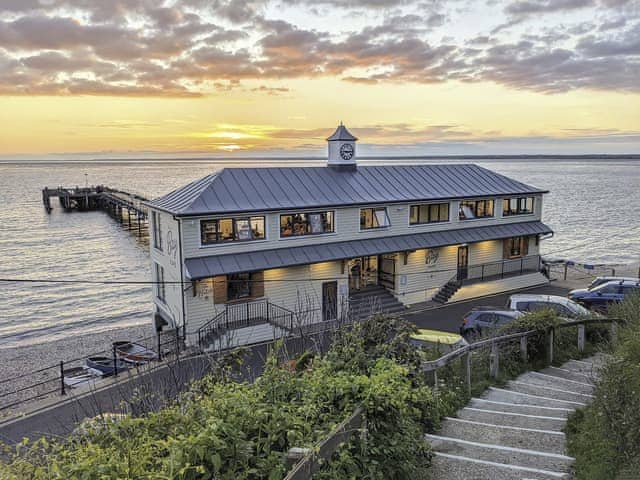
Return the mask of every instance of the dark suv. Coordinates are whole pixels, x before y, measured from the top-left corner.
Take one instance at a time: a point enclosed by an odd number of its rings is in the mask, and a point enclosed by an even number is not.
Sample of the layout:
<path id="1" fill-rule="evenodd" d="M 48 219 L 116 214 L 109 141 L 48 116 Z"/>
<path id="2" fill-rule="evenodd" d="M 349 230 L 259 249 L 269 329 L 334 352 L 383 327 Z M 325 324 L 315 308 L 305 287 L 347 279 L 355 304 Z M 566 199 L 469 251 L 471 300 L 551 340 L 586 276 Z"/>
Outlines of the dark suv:
<path id="1" fill-rule="evenodd" d="M 569 293 L 569 298 L 574 301 L 594 310 L 607 311 L 610 304 L 623 301 L 626 295 L 633 292 L 640 292 L 640 281 L 632 281 L 624 280 L 622 281 L 613 281 L 602 284 L 594 288 L 574 290 Z"/>
<path id="2" fill-rule="evenodd" d="M 469 312 L 463 317 L 463 321 L 460 327 L 460 334 L 468 338 L 473 338 L 478 337 L 490 330 L 510 322 L 520 317 L 524 313 L 514 310 L 508 310 L 498 307 L 476 307 Z"/>

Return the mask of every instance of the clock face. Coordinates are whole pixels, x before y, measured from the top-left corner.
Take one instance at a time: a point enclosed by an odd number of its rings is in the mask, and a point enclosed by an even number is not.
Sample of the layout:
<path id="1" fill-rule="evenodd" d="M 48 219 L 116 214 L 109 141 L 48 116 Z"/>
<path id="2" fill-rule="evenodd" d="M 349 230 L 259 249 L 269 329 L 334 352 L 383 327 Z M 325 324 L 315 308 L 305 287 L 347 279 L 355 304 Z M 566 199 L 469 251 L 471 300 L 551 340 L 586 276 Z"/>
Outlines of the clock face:
<path id="1" fill-rule="evenodd" d="M 340 154 L 341 158 L 345 160 L 349 160 L 353 157 L 354 153 L 354 149 L 353 145 L 346 143 L 340 147 Z"/>

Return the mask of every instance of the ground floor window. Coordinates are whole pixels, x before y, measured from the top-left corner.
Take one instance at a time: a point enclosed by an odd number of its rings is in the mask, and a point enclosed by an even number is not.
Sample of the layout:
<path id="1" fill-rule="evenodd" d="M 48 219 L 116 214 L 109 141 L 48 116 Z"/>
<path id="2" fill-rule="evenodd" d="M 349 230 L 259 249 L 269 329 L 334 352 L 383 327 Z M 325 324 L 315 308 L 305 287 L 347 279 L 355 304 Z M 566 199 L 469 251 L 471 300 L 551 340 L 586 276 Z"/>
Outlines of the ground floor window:
<path id="1" fill-rule="evenodd" d="M 166 296 L 166 290 L 164 268 L 160 265 L 155 262 L 155 271 L 156 291 L 156 297 L 161 301 L 165 302 Z"/>
<path id="2" fill-rule="evenodd" d="M 251 297 L 251 273 L 239 273 L 237 274 L 232 274 L 227 276 L 227 300 L 235 300 Z"/>
<path id="3" fill-rule="evenodd" d="M 528 237 L 520 237 L 515 237 L 509 238 L 504 240 L 504 258 L 510 259 L 513 258 L 519 258 L 528 255 Z"/>

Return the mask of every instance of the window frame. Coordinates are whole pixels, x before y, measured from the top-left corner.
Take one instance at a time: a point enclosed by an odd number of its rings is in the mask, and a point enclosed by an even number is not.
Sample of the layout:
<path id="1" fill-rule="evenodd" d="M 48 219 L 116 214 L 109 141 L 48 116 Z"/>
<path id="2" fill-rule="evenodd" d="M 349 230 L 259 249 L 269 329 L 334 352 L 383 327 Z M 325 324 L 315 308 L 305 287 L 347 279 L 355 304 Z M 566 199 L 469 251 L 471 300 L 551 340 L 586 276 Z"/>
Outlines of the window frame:
<path id="1" fill-rule="evenodd" d="M 153 235 L 153 245 L 156 250 L 163 252 L 163 247 L 162 228 L 161 223 L 160 216 L 159 212 L 152 211 Z"/>
<path id="2" fill-rule="evenodd" d="M 482 220 L 486 219 L 495 218 L 495 199 L 479 199 L 475 200 L 471 199 L 472 200 L 460 200 L 458 204 L 458 220 L 461 221 Z M 462 210 L 463 204 L 467 204 L 466 206 L 470 206 L 468 204 L 473 204 L 473 218 L 461 218 L 465 215 Z M 480 202 L 482 205 L 483 216 L 478 215 Z M 491 210 L 491 215 L 486 215 L 486 211 Z M 486 206 L 490 203 L 491 207 L 489 210 Z"/>
<path id="3" fill-rule="evenodd" d="M 451 221 L 451 211 L 450 202 L 440 202 L 436 203 L 428 203 L 410 204 L 409 209 L 408 222 L 409 226 L 417 226 L 431 224 L 446 223 Z M 446 220 L 439 220 L 431 221 L 431 206 L 438 206 L 438 217 L 441 218 L 441 211 L 443 206 L 446 206 L 447 211 Z M 427 221 L 422 221 L 420 213 L 421 211 L 421 207 L 427 207 Z M 417 217 L 418 221 L 416 222 L 412 222 L 412 210 L 417 207 L 418 213 Z"/>
<path id="4" fill-rule="evenodd" d="M 380 206 L 376 207 L 365 207 L 359 209 L 359 231 L 367 231 L 388 228 L 392 226 L 388 211 L 388 207 L 384 206 Z M 372 225 L 375 221 L 379 225 L 369 227 L 363 227 L 362 219 L 363 217 L 363 212 L 367 210 L 371 210 L 371 215 Z M 377 217 L 374 213 L 383 209 L 387 224 L 385 225 L 380 225 Z"/>
<path id="5" fill-rule="evenodd" d="M 502 204 L 502 216 L 507 217 L 523 215 L 531 215 L 535 213 L 536 200 L 534 196 L 514 196 L 510 197 L 504 197 Z M 511 201 L 515 200 L 516 204 L 515 211 L 511 207 Z M 527 205 L 529 200 L 531 201 L 531 210 L 527 209 Z"/>
<path id="6" fill-rule="evenodd" d="M 315 210 L 313 211 L 304 211 L 288 213 L 279 213 L 279 238 L 281 239 L 302 238 L 310 236 L 327 235 L 336 234 L 336 210 L 322 210 L 324 211 Z M 283 235 L 282 221 L 283 217 L 291 217 L 292 229 L 294 224 L 293 219 L 296 215 L 304 215 L 305 217 L 306 232 L 302 233 L 292 233 L 287 235 Z M 331 220 L 330 221 L 331 231 L 315 232 L 310 231 L 311 225 L 309 218 L 310 215 L 324 215 L 330 215 Z M 295 222 L 300 224 L 303 222 Z"/>
<path id="7" fill-rule="evenodd" d="M 229 274 L 226 276 L 227 288 L 227 302 L 234 302 L 241 301 L 252 298 L 252 280 L 251 273 L 247 272 L 240 272 L 242 273 Z M 232 284 L 236 291 L 241 289 L 247 292 L 241 296 L 231 296 L 231 290 Z M 247 277 L 246 279 L 232 280 L 231 281 L 231 277 L 241 277 Z M 244 285 L 237 286 L 242 283 Z"/>
<path id="8" fill-rule="evenodd" d="M 165 270 L 163 266 L 156 262 L 154 262 L 155 267 L 154 271 L 156 284 L 156 299 L 160 300 L 161 302 L 166 304 L 166 289 Z"/>
<path id="9" fill-rule="evenodd" d="M 509 255 L 504 259 L 508 260 L 522 258 L 528 256 L 528 248 L 529 236 L 521 235 L 522 236 L 509 237 L 504 239 L 503 242 L 507 242 L 508 247 L 510 245 L 509 251 Z M 516 252 L 514 248 L 516 244 L 516 238 L 518 241 L 518 246 L 517 253 L 513 253 Z M 503 246 L 503 255 L 504 257 L 504 252 L 508 249 Z"/>
<path id="10" fill-rule="evenodd" d="M 239 243 L 263 241 L 267 241 L 267 217 L 264 215 L 246 215 L 248 216 L 228 217 L 223 217 L 212 219 L 199 219 L 199 225 L 200 247 L 206 248 L 207 247 Z M 219 240 L 220 234 L 219 224 L 223 221 L 231 221 L 232 225 L 233 239 L 229 240 Z M 210 223 L 215 225 L 215 230 L 212 234 L 216 237 L 215 241 L 206 242 L 203 233 L 204 224 Z M 239 238 L 238 222 L 247 221 L 249 226 L 249 231 L 252 238 Z M 262 223 L 263 236 L 255 238 L 253 233 L 254 220 L 258 224 Z"/>

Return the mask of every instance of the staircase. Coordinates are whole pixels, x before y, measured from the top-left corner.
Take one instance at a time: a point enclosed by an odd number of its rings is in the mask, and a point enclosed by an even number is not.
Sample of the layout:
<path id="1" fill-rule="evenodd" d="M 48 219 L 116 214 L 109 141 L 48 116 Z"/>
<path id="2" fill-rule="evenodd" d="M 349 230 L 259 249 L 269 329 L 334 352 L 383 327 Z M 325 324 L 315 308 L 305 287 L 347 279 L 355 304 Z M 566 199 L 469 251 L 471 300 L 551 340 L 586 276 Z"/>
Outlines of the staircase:
<path id="1" fill-rule="evenodd" d="M 570 479 L 573 459 L 565 455 L 565 436 L 562 431 L 569 413 L 585 405 L 592 399 L 593 383 L 599 368 L 607 358 L 601 353 L 584 360 L 572 360 L 559 367 L 549 367 L 539 372 L 528 372 L 509 382 L 505 388 L 491 388 L 480 398 L 473 398 L 468 406 L 460 410 L 457 418 L 446 418 L 439 433 L 435 435 L 426 435 L 434 450 L 432 473 L 433 480 L 509 480 L 513 479 L 534 480 Z"/>
<path id="2" fill-rule="evenodd" d="M 349 298 L 349 313 L 353 321 L 367 318 L 373 314 L 377 313 L 396 314 L 405 310 L 405 306 L 400 302 L 386 289 L 380 286 L 369 286 L 353 294 Z"/>
<path id="3" fill-rule="evenodd" d="M 445 284 L 434 296 L 432 300 L 438 303 L 443 304 L 447 302 L 461 287 L 461 282 L 458 281 L 456 277 Z"/>

